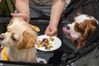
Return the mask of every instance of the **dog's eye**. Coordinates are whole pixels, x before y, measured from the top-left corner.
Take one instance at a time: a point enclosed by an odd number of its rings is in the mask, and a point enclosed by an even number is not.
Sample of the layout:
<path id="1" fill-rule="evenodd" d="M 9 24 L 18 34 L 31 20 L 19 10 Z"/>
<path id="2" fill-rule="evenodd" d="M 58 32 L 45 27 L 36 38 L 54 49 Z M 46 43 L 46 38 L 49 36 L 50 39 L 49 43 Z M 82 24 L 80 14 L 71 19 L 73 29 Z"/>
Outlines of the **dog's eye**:
<path id="1" fill-rule="evenodd" d="M 13 36 L 11 37 L 13 41 L 16 41 L 15 37 Z"/>
<path id="2" fill-rule="evenodd" d="M 17 41 L 15 37 L 14 38 L 14 34 L 13 33 L 11 37 L 13 41 Z"/>

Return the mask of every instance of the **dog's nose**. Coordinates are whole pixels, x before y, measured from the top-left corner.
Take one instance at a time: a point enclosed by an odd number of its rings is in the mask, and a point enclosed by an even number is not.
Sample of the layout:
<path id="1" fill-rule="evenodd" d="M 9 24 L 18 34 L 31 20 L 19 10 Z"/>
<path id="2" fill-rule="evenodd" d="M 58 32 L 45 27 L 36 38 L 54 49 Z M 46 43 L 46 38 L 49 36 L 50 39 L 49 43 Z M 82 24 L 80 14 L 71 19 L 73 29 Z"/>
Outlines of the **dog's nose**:
<path id="1" fill-rule="evenodd" d="M 1 34 L 0 36 L 0 40 L 3 40 L 4 38 Z"/>
<path id="2" fill-rule="evenodd" d="M 69 31 L 70 27 L 71 26 L 66 26 L 66 30 L 67 28 Z"/>

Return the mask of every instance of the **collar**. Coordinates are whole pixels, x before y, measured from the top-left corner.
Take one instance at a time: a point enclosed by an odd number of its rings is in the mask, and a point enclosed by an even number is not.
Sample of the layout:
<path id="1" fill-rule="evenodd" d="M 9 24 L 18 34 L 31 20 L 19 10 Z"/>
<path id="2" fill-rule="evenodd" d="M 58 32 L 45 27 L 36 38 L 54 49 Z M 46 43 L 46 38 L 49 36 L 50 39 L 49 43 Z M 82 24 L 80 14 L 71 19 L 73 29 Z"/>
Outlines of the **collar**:
<path id="1" fill-rule="evenodd" d="M 5 46 L 1 51 L 1 59 L 5 61 L 8 61 L 9 59 L 7 53 L 7 48 Z"/>

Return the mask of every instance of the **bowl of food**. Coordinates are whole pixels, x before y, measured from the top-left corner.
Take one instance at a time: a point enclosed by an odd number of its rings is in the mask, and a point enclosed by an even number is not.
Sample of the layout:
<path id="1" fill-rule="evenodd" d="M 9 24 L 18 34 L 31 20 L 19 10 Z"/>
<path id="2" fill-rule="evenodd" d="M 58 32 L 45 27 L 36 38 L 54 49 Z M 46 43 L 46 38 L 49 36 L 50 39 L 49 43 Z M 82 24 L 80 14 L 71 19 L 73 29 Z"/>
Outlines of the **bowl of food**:
<path id="1" fill-rule="evenodd" d="M 61 41 L 58 37 L 54 36 L 52 37 L 45 35 L 41 35 L 39 36 L 38 36 L 37 40 L 37 44 L 35 46 L 38 50 L 45 51 L 53 51 L 57 49 L 61 46 Z"/>

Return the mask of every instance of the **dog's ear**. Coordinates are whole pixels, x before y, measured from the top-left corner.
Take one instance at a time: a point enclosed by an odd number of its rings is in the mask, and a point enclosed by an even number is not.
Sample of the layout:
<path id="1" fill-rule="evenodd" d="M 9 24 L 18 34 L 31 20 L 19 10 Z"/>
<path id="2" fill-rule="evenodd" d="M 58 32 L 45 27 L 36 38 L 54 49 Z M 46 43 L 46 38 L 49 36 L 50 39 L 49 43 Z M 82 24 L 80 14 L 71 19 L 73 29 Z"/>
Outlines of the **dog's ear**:
<path id="1" fill-rule="evenodd" d="M 93 20 L 90 20 L 93 27 L 95 27 L 97 25 L 97 21 L 95 19 L 91 19 Z"/>
<path id="2" fill-rule="evenodd" d="M 81 38 L 78 39 L 81 40 L 77 43 L 79 43 L 79 47 L 83 46 L 85 45 L 86 39 L 87 41 L 89 37 L 90 39 L 90 37 L 93 33 L 96 27 L 96 23 L 97 24 L 94 20 L 85 20 L 83 24 L 83 25 L 85 28 L 84 27 L 85 30 Z M 80 46 L 80 45 L 81 45 L 82 46 Z"/>
<path id="3" fill-rule="evenodd" d="M 84 26 L 80 23 L 75 23 L 75 26 L 74 27 L 76 31 L 81 33 L 85 32 Z"/>
<path id="4" fill-rule="evenodd" d="M 86 27 L 84 35 L 85 37 L 89 37 L 91 34 L 92 33 L 93 33 L 96 27 L 97 23 L 93 20 L 85 20 Z"/>
<path id="5" fill-rule="evenodd" d="M 32 35 L 25 31 L 24 31 L 21 38 L 20 42 L 18 43 L 17 47 L 19 50 L 24 49 L 26 49 L 34 47 L 34 45 L 36 41 L 36 36 L 32 36 Z"/>

